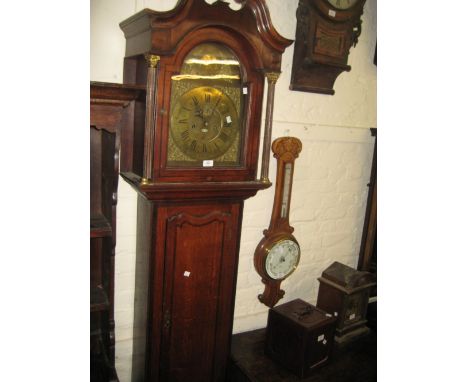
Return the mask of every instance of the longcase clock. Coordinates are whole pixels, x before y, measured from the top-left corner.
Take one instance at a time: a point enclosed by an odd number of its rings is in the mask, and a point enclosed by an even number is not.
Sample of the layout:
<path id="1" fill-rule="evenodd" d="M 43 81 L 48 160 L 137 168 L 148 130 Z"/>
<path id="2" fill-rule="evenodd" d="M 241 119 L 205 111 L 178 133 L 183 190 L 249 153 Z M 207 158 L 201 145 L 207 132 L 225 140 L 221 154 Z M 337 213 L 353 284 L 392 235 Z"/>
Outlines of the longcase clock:
<path id="1" fill-rule="evenodd" d="M 273 26 L 264 0 L 243 0 L 241 10 L 233 11 L 226 2 L 217 1 L 210 5 L 203 0 L 180 0 L 172 11 L 158 12 L 146 9 L 120 23 L 126 39 L 126 55 L 124 63 L 124 83 L 146 86 L 146 105 L 136 105 L 122 137 L 122 156 L 121 175 L 139 192 L 138 207 L 133 362 L 132 381 L 190 381 L 195 382 L 224 381 L 232 328 L 240 235 L 244 200 L 272 185 L 267 176 L 275 82 L 280 74 L 282 54 L 291 41 L 279 35 Z M 267 111 L 264 136 L 261 177 L 257 179 L 257 168 L 259 156 L 262 106 L 265 78 L 268 84 Z"/>

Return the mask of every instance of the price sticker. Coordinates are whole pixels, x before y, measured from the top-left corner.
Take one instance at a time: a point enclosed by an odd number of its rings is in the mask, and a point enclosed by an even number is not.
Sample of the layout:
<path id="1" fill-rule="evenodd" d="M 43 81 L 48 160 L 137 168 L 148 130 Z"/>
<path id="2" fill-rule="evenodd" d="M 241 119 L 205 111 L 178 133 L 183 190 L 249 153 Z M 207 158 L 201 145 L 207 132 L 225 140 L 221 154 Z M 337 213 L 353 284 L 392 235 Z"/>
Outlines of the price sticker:
<path id="1" fill-rule="evenodd" d="M 335 17 L 336 15 L 336 11 L 335 11 L 331 9 L 329 9 L 328 14 L 330 17 Z"/>
<path id="2" fill-rule="evenodd" d="M 191 272 L 187 271 L 184 272 L 184 277 L 189 277 Z"/>
<path id="3" fill-rule="evenodd" d="M 214 163 L 214 161 L 212 160 L 204 160 L 203 163 L 203 167 L 213 167 Z"/>
<path id="4" fill-rule="evenodd" d="M 248 88 L 247 87 L 243 87 L 243 93 L 244 95 L 248 94 Z"/>
<path id="5" fill-rule="evenodd" d="M 322 335 L 318 336 L 317 341 L 319 342 L 323 341 L 325 337 L 324 334 L 320 334 Z"/>

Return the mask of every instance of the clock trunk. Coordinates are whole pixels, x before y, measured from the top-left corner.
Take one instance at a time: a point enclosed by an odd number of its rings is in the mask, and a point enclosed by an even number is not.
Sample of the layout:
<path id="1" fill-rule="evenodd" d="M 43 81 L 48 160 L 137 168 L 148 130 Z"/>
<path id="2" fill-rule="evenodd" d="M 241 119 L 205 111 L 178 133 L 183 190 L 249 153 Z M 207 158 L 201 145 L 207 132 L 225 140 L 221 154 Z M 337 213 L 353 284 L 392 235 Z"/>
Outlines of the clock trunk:
<path id="1" fill-rule="evenodd" d="M 240 232 L 243 201 L 222 203 L 215 201 L 208 201 L 194 205 L 175 203 L 163 204 L 149 202 L 140 196 L 139 203 L 140 228 L 138 232 L 137 275 L 140 284 L 135 293 L 135 300 L 147 305 L 135 307 L 135 326 L 141 334 L 140 340 L 134 343 L 134 365 L 141 366 L 133 368 L 133 381 L 223 381 L 230 342 L 235 295 L 238 255 L 238 239 Z M 142 309 L 147 311 L 141 315 Z"/>

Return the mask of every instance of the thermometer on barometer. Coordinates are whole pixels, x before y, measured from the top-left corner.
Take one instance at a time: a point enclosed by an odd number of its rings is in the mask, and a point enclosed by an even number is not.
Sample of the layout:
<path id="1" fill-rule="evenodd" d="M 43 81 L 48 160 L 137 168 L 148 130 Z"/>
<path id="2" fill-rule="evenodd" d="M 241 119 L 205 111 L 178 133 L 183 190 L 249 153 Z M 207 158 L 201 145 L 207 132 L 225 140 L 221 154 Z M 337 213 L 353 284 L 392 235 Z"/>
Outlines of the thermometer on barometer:
<path id="1" fill-rule="evenodd" d="M 281 217 L 284 218 L 288 216 L 289 199 L 291 180 L 291 175 L 292 163 L 287 163 L 285 164 L 284 173 L 284 179 L 283 192 L 281 210 Z"/>

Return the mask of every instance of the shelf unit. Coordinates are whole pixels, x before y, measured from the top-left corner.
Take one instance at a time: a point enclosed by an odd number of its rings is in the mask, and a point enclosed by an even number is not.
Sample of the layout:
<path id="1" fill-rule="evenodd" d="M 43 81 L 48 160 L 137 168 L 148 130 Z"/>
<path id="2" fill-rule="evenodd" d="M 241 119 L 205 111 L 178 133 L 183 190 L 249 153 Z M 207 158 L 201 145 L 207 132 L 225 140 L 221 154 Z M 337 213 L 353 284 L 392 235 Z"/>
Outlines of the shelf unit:
<path id="1" fill-rule="evenodd" d="M 114 266 L 116 235 L 116 213 L 120 144 L 120 133 L 123 125 L 133 125 L 136 111 L 145 101 L 145 90 L 140 87 L 115 84 L 91 82 L 90 91 L 90 226 L 90 323 L 91 329 L 90 336 L 91 382 L 103 382 L 118 381 L 115 365 L 114 300 Z"/>

